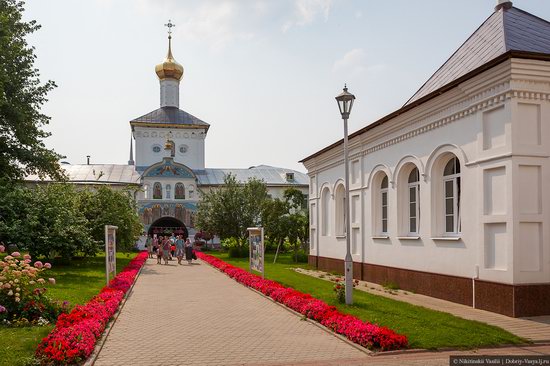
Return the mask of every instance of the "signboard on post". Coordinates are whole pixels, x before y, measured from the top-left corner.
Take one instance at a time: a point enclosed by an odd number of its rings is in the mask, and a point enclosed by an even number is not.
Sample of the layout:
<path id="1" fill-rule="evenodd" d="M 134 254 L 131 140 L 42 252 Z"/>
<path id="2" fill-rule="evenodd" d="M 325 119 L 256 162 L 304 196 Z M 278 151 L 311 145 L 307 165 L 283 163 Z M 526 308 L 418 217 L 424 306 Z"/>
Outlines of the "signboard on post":
<path id="1" fill-rule="evenodd" d="M 262 273 L 262 279 L 264 276 L 264 229 L 260 227 L 256 227 L 252 228 L 248 228 L 249 238 L 249 246 L 250 268 L 251 272 L 253 270 Z"/>
<path id="2" fill-rule="evenodd" d="M 114 278 L 116 274 L 116 231 L 118 228 L 117 226 L 105 225 L 105 247 L 106 269 L 106 282 L 108 286 L 110 279 L 110 274 L 112 273 Z"/>

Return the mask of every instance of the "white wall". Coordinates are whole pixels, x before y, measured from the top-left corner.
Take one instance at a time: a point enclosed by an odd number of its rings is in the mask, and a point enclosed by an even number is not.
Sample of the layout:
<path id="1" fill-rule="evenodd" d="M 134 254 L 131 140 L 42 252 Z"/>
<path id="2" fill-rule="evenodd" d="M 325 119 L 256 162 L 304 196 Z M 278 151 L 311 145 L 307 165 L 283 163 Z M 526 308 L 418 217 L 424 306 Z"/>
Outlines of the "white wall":
<path id="1" fill-rule="evenodd" d="M 172 129 L 164 128 L 140 127 L 134 127 L 135 149 L 135 163 L 137 167 L 147 167 L 153 164 L 160 162 L 165 155 L 164 147 L 169 133 L 171 133 L 171 140 L 175 142 L 176 152 L 174 161 L 185 165 L 194 170 L 204 169 L 205 165 L 205 147 L 206 129 L 200 128 L 176 128 Z M 157 153 L 152 150 L 154 146 L 160 146 L 160 152 Z M 186 147 L 187 151 L 183 153 L 180 152 L 180 147 Z"/>

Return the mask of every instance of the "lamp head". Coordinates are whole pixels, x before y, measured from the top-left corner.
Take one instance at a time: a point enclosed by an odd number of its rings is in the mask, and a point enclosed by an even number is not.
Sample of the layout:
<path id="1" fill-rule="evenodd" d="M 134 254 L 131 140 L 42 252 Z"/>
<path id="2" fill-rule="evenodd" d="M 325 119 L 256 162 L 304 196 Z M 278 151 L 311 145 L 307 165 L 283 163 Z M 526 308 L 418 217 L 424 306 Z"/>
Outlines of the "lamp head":
<path id="1" fill-rule="evenodd" d="M 355 99 L 354 95 L 348 92 L 347 85 L 345 85 L 342 93 L 341 93 L 335 98 L 337 101 L 340 112 L 342 116 L 342 119 L 348 119 Z"/>

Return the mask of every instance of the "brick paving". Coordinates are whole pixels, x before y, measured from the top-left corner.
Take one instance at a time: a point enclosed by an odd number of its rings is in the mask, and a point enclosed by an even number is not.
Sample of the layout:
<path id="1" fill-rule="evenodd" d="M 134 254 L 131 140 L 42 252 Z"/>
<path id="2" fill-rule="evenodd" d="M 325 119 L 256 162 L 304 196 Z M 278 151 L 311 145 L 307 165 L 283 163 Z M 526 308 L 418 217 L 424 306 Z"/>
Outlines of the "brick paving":
<path id="1" fill-rule="evenodd" d="M 138 279 L 125 305 L 113 327 L 95 363 L 99 366 L 182 365 L 229 365 L 288 366 L 432 366 L 449 365 L 449 355 L 550 355 L 550 344 L 526 347 L 514 347 L 464 351 L 389 353 L 369 356 L 330 334 L 241 285 L 204 263 L 179 266 L 172 261 L 169 266 L 159 265 L 150 259 Z"/>
<path id="2" fill-rule="evenodd" d="M 444 300 L 400 290 L 390 292 L 386 290 L 380 285 L 360 280 L 360 284 L 356 289 L 392 299 L 406 302 L 435 310 L 449 313 L 465 319 L 474 320 L 496 326 L 506 330 L 511 333 L 528 340 L 539 343 L 550 343 L 550 316 L 546 316 L 523 318 L 513 318 L 503 315 L 478 309 Z M 323 279 L 328 281 L 332 276 L 325 272 L 301 269 L 297 269 L 297 272 L 316 277 L 322 276 Z"/>
<path id="3" fill-rule="evenodd" d="M 175 261 L 166 266 L 157 264 L 149 259 L 95 362 L 96 366 L 141 365 L 257 365 L 332 362 L 339 360 L 352 360 L 356 362 L 367 359 L 367 355 L 348 344 L 241 285 L 204 263 L 178 266 Z"/>

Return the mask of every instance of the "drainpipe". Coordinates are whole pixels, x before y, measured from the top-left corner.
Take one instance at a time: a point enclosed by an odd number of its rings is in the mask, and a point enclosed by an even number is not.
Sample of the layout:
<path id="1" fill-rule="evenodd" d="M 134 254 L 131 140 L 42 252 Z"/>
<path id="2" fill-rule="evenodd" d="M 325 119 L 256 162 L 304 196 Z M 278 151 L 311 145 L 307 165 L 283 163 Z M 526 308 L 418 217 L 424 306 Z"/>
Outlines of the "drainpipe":
<path id="1" fill-rule="evenodd" d="M 475 265 L 474 271 L 474 275 L 472 278 L 472 306 L 475 310 L 476 306 L 476 304 L 475 300 L 476 290 L 475 283 L 476 279 L 479 279 L 479 265 Z"/>

